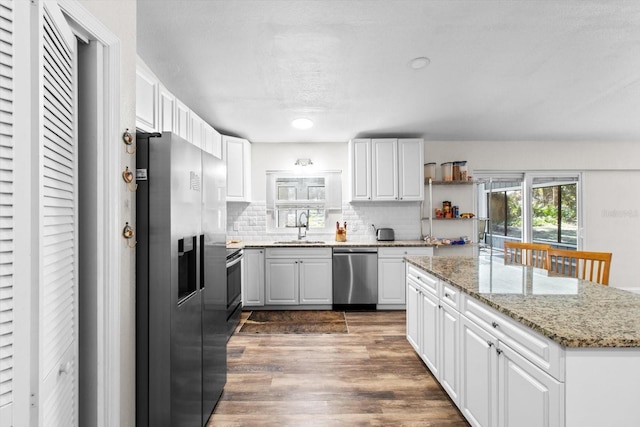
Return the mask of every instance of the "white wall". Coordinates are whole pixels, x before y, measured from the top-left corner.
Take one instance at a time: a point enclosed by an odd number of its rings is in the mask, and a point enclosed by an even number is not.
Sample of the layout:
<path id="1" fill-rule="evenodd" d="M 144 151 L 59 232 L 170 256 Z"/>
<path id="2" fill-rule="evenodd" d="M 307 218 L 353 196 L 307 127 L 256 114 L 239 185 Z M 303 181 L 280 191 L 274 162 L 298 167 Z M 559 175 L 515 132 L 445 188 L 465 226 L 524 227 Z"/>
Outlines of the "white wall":
<path id="1" fill-rule="evenodd" d="M 610 286 L 640 291 L 640 265 L 634 257 L 634 249 L 640 239 L 640 200 L 637 196 L 640 183 L 640 144 L 636 142 L 571 142 L 555 141 L 551 142 L 453 141 L 426 141 L 425 146 L 425 162 L 435 162 L 439 163 L 457 160 L 466 160 L 471 175 L 476 171 L 523 171 L 568 170 L 583 172 L 582 199 L 584 233 L 582 250 L 613 252 Z"/>
<path id="2" fill-rule="evenodd" d="M 105 25 L 121 41 L 120 76 L 120 126 L 123 133 L 128 128 L 135 131 L 135 92 L 136 40 L 136 0 L 79 0 L 80 4 Z M 135 251 L 128 249 L 123 243 L 121 253 L 121 272 L 120 281 L 111 285 L 120 287 L 121 293 L 120 321 L 121 331 L 120 383 L 121 387 L 120 404 L 120 426 L 135 426 Z M 121 186 L 120 193 L 112 203 L 120 203 L 120 224 L 127 222 L 135 226 L 135 193 L 126 190 L 126 186 Z M 130 169 L 135 170 L 135 156 L 125 154 L 122 142 L 118 140 L 111 143 L 122 145 L 121 166 L 128 165 Z"/>
<path id="3" fill-rule="evenodd" d="M 425 141 L 425 162 L 438 162 L 438 169 L 441 162 L 461 160 L 467 160 L 470 170 L 579 170 L 601 170 L 638 169 L 638 158 L 640 158 L 640 144 L 636 142 L 613 143 L 564 141 L 530 142 L 510 141 Z"/>

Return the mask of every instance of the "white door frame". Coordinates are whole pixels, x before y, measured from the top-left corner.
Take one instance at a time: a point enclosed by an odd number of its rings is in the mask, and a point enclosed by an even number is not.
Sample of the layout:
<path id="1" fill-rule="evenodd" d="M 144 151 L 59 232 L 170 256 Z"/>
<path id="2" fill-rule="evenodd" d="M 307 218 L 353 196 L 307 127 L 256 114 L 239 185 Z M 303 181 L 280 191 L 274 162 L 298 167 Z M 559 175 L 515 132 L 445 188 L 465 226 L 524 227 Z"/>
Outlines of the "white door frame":
<path id="1" fill-rule="evenodd" d="M 98 420 L 102 426 L 118 426 L 120 422 L 120 350 L 121 346 L 120 331 L 120 308 L 121 304 L 120 287 L 121 240 L 117 239 L 120 219 L 119 199 L 122 182 L 118 179 L 120 172 L 120 150 L 125 145 L 116 143 L 121 139 L 120 118 L 120 40 L 106 27 L 75 0 L 58 0 L 61 9 L 66 16 L 102 45 L 104 54 L 104 68 L 103 73 L 104 101 L 103 110 L 98 112 L 99 127 L 103 132 L 102 141 L 97 142 L 98 157 L 102 160 L 97 171 L 98 224 L 103 224 L 97 232 L 96 241 L 102 245 L 96 281 L 98 299 L 104 303 L 99 309 L 98 328 L 96 334 L 98 345 L 98 394 L 104 398 L 98 401 Z"/>

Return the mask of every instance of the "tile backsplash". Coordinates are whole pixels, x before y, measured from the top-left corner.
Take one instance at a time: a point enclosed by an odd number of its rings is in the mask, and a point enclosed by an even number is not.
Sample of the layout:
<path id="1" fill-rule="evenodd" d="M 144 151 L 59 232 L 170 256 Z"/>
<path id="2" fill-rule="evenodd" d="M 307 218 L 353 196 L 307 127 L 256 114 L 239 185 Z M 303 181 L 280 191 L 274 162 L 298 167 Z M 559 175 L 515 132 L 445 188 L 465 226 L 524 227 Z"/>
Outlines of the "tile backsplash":
<path id="1" fill-rule="evenodd" d="M 396 240 L 416 240 L 421 238 L 421 202 L 392 203 L 374 202 L 365 202 L 361 203 L 342 203 L 342 222 L 347 222 L 347 241 L 366 242 L 375 240 L 375 233 L 371 224 L 374 224 L 376 228 L 394 228 Z M 248 203 L 227 203 L 227 239 L 232 239 L 256 241 L 266 241 L 295 239 L 297 235 L 297 229 L 290 229 L 283 233 L 267 232 L 266 227 L 266 201 Z M 333 233 L 317 232 L 312 230 L 307 232 L 307 236 L 312 239 L 325 240 L 331 240 L 335 237 Z"/>

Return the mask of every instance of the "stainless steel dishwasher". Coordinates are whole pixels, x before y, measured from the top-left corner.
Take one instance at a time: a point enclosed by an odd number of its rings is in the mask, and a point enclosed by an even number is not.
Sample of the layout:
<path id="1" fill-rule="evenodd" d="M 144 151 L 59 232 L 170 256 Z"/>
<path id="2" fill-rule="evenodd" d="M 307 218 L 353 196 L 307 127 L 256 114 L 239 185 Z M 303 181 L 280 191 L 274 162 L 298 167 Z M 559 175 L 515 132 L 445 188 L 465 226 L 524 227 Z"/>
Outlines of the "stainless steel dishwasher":
<path id="1" fill-rule="evenodd" d="M 357 310 L 368 309 L 375 309 L 378 298 L 378 280 L 377 247 L 353 247 L 351 248 L 333 248 L 333 308 Z"/>

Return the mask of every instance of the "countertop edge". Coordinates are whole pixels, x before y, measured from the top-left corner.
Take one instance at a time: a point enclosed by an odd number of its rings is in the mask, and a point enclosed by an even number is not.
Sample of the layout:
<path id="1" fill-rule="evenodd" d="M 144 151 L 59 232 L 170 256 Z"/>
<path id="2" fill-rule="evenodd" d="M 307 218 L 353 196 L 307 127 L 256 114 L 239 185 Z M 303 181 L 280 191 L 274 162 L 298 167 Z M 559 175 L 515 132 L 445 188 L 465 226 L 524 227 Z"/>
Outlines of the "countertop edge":
<path id="1" fill-rule="evenodd" d="M 331 248 L 338 247 L 421 247 L 436 247 L 437 245 L 425 242 L 421 240 L 407 240 L 405 241 L 384 241 L 362 242 L 346 242 L 324 241 L 321 243 L 288 243 L 276 241 L 232 241 L 226 244 L 228 248 L 237 248 L 241 249 L 248 248 L 277 248 L 282 247 L 309 248 L 327 247 Z"/>
<path id="2" fill-rule="evenodd" d="M 561 335 L 525 318 L 512 310 L 485 297 L 481 294 L 471 291 L 465 287 L 458 284 L 439 273 L 428 268 L 416 260 L 425 257 L 413 256 L 409 256 L 404 259 L 409 263 L 421 269 L 455 287 L 464 293 L 483 303 L 523 325 L 544 336 L 562 346 L 568 348 L 640 348 L 640 340 L 626 340 L 622 341 L 618 339 L 589 339 L 571 338 Z"/>

